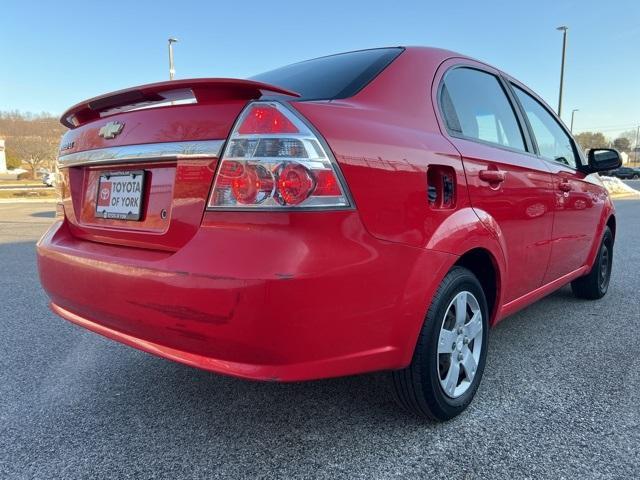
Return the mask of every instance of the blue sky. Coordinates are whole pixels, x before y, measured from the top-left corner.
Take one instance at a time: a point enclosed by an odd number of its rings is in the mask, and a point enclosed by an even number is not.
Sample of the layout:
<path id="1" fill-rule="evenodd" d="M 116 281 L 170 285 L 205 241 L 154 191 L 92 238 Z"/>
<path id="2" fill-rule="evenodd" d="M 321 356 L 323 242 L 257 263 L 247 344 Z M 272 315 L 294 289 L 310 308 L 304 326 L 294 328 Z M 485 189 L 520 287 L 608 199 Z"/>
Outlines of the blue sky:
<path id="1" fill-rule="evenodd" d="M 92 96 L 133 85 L 163 80 L 168 76 L 166 37 L 175 36 L 180 40 L 175 49 L 177 78 L 200 77 L 244 77 L 296 61 L 347 50 L 392 45 L 425 45 L 442 47 L 468 54 L 501 68 L 530 86 L 555 107 L 557 102 L 561 45 L 561 33 L 554 28 L 562 23 L 570 26 L 563 117 L 568 124 L 571 110 L 577 107 L 575 131 L 598 129 L 611 137 L 640 123 L 640 0 L 577 1 L 563 0 L 505 1 L 483 0 L 467 1 L 311 1 L 167 1 L 73 0 L 49 2 L 3 0 L 0 21 L 0 110 L 44 111 L 59 114 L 74 103 Z"/>

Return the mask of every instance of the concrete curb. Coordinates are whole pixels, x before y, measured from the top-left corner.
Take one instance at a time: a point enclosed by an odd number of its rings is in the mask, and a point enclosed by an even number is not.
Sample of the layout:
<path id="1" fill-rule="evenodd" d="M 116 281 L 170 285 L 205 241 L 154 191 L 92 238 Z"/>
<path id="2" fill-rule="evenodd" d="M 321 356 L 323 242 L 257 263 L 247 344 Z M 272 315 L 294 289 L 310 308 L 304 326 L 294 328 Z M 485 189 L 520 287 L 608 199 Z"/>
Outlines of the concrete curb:
<path id="1" fill-rule="evenodd" d="M 36 199 L 38 198 L 30 199 L 24 199 L 21 198 L 17 199 L 0 199 L 0 204 L 4 204 L 27 203 L 50 203 L 54 204 L 59 201 L 56 199 L 46 198 Z"/>
<path id="2" fill-rule="evenodd" d="M 638 193 L 632 193 L 612 194 L 610 192 L 609 197 L 612 199 L 640 199 L 640 192 Z"/>

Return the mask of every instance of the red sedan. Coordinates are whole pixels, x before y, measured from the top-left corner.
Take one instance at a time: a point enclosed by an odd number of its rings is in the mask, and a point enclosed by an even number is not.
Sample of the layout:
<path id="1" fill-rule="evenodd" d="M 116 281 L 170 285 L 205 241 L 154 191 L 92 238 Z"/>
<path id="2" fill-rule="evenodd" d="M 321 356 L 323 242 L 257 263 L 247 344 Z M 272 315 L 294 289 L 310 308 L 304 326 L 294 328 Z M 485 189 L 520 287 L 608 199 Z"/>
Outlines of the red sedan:
<path id="1" fill-rule="evenodd" d="M 388 369 L 400 405 L 420 415 L 445 421 L 463 411 L 474 396 L 485 366 L 489 326 L 569 282 L 578 298 L 598 299 L 607 293 L 616 227 L 613 205 L 595 171 L 615 169 L 621 163 L 616 150 L 593 150 L 585 157 L 562 122 L 540 98 L 518 81 L 487 64 L 444 50 L 425 48 L 383 48 L 341 54 L 294 64 L 248 79 L 192 79 L 139 86 L 88 100 L 69 109 L 60 120 L 70 129 L 62 139 L 59 160 L 61 201 L 56 222 L 38 243 L 39 273 L 55 314 L 92 331 L 153 354 L 215 372 L 256 380 L 297 381 Z"/>

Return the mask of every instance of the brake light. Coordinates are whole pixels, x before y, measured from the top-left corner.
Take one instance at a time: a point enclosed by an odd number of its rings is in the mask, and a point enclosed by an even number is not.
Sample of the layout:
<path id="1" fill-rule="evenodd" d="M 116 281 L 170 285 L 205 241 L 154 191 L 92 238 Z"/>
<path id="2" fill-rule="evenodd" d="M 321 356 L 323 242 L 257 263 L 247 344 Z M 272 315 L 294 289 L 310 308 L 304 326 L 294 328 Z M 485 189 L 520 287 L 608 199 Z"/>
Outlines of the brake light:
<path id="1" fill-rule="evenodd" d="M 239 134 L 281 133 L 298 133 L 298 131 L 291 121 L 288 120 L 286 116 L 275 107 L 270 105 L 264 105 L 264 106 L 253 104 L 250 108 L 249 112 L 245 116 L 238 129 Z"/>
<path id="2" fill-rule="evenodd" d="M 243 168 L 242 173 L 234 178 L 231 182 L 231 188 L 234 196 L 240 204 L 258 204 L 264 201 L 273 192 L 273 179 L 269 172 L 261 165 L 248 165 Z"/>
<path id="3" fill-rule="evenodd" d="M 247 106 L 240 116 L 229 138 L 221 159 L 208 205 L 210 209 L 224 208 L 259 209 L 334 207 L 349 207 L 346 190 L 340 180 L 335 162 L 314 133 L 298 118 L 284 106 L 276 102 L 254 102 Z"/>
<path id="4" fill-rule="evenodd" d="M 280 203 L 284 205 L 297 205 L 304 201 L 313 191 L 315 187 L 315 183 L 311 173 L 304 165 L 291 163 L 281 167 L 278 173 L 278 187 L 277 194 L 281 200 Z"/>

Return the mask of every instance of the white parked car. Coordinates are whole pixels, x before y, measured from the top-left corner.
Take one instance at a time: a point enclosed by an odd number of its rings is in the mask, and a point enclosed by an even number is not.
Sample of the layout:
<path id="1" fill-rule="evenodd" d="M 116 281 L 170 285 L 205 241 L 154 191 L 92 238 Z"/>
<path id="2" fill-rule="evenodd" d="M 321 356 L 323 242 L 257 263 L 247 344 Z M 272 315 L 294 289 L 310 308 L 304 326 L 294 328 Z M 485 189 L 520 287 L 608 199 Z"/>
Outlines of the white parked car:
<path id="1" fill-rule="evenodd" d="M 42 179 L 43 184 L 47 185 L 47 186 L 51 187 L 55 186 L 56 178 L 56 177 L 55 173 L 47 173 L 43 174 Z"/>

